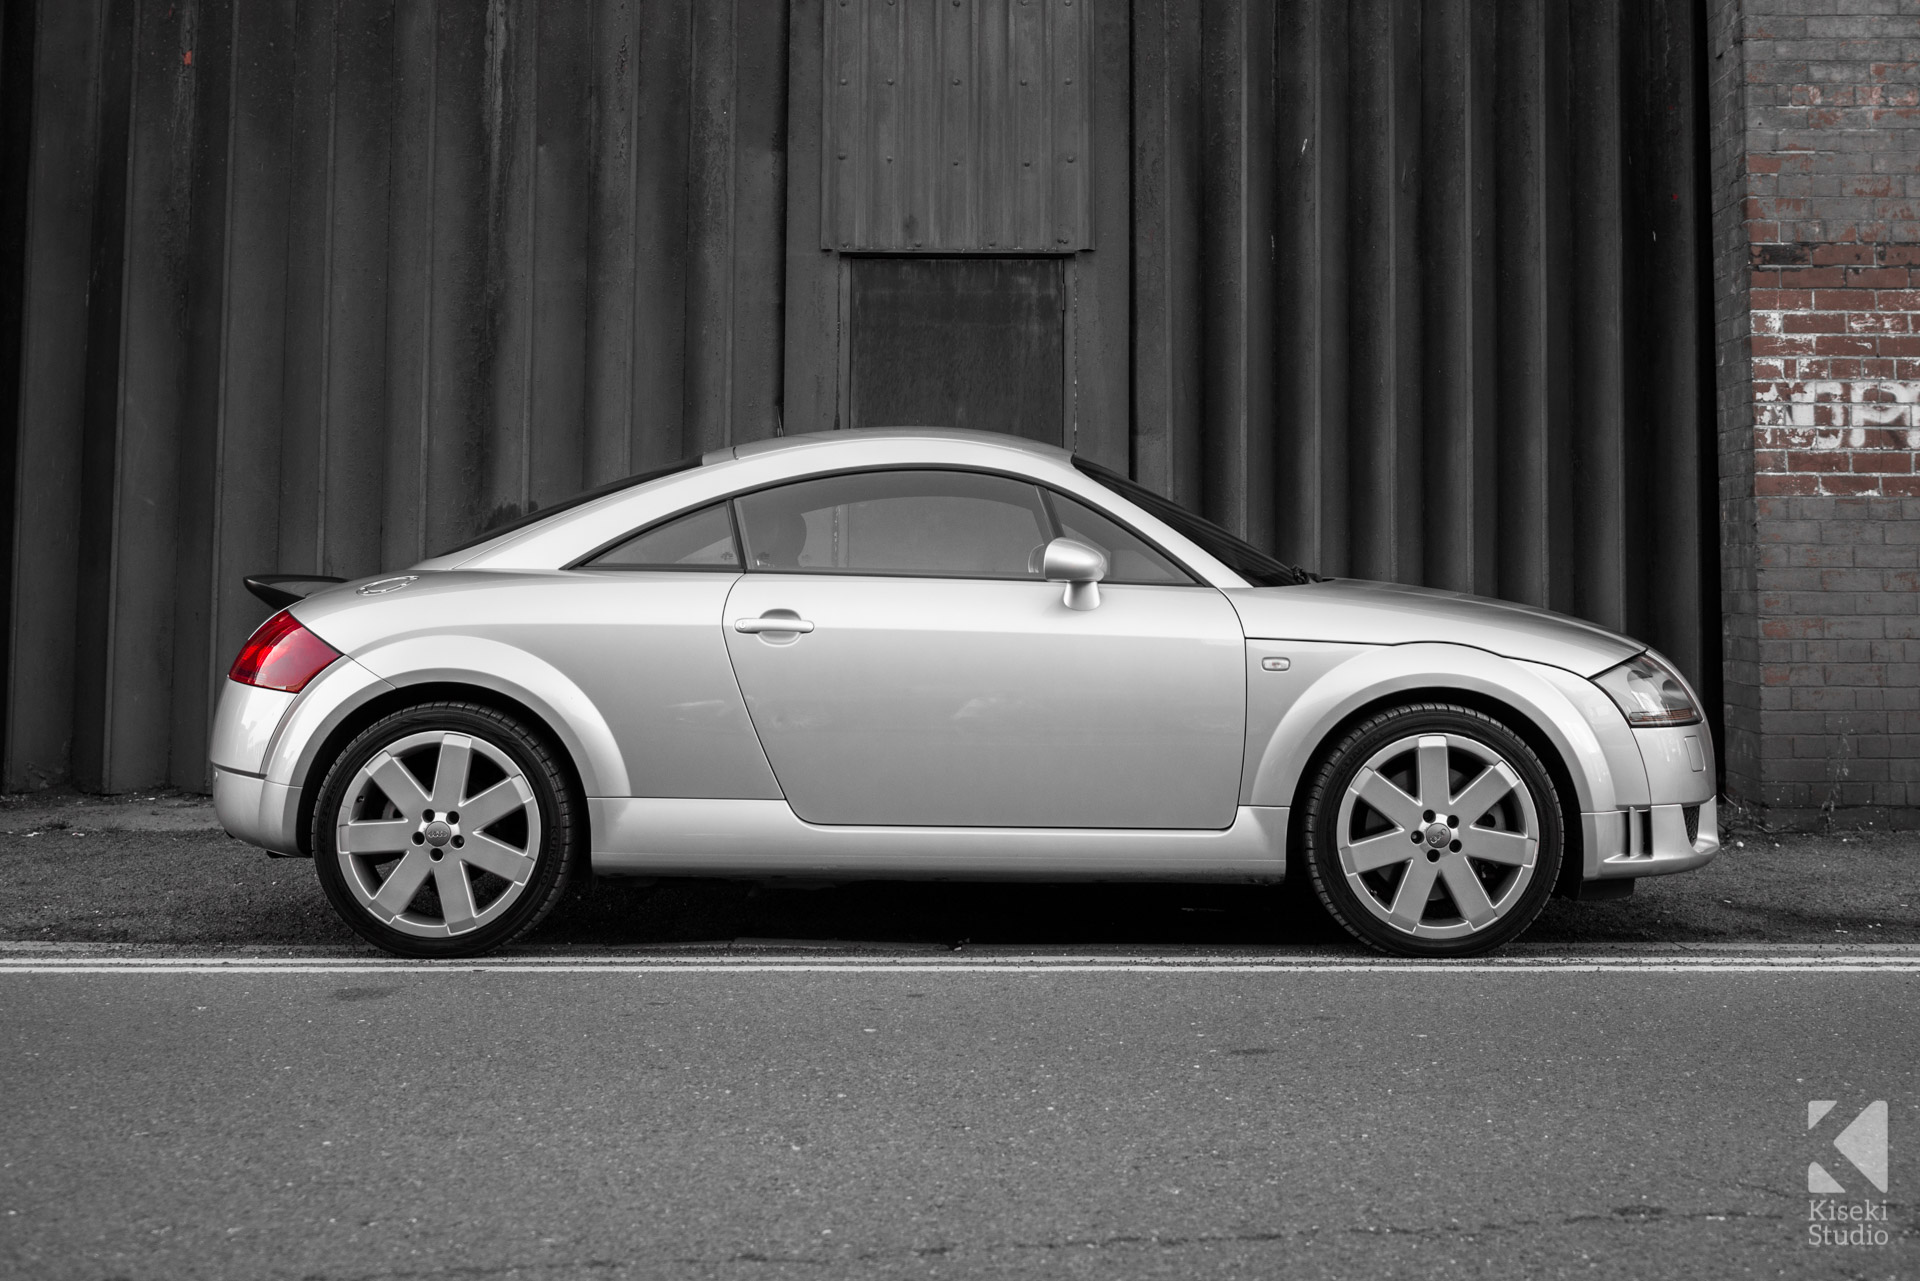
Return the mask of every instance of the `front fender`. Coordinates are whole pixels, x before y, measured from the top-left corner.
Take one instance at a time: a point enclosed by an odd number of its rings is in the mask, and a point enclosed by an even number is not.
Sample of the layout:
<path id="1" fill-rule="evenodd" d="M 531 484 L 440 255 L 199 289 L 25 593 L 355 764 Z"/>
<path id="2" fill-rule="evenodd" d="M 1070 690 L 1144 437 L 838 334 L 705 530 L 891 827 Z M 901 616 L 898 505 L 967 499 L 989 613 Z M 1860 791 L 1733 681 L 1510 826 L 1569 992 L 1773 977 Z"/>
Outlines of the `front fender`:
<path id="1" fill-rule="evenodd" d="M 587 797 L 621 797 L 629 794 L 628 769 L 612 732 L 595 705 L 573 681 L 552 664 L 528 652 L 496 640 L 460 635 L 416 635 L 374 645 L 353 655 L 354 660 L 392 687 L 450 683 L 482 687 L 525 705 L 551 729 L 571 757 Z"/>
<path id="2" fill-rule="evenodd" d="M 1305 770 L 1330 734 L 1362 707 L 1399 694 L 1440 698 L 1455 690 L 1502 703 L 1522 716 L 1546 738 L 1570 773 L 1577 796 L 1567 823 L 1578 824 L 1578 814 L 1617 808 L 1618 785 L 1606 750 L 1587 719 L 1537 664 L 1505 658 L 1480 649 L 1450 644 L 1420 643 L 1366 647 L 1325 672 L 1293 700 L 1263 744 L 1248 746 L 1258 757 L 1246 804 L 1290 807 Z M 1261 642 L 1277 653 L 1286 652 L 1286 642 Z"/>

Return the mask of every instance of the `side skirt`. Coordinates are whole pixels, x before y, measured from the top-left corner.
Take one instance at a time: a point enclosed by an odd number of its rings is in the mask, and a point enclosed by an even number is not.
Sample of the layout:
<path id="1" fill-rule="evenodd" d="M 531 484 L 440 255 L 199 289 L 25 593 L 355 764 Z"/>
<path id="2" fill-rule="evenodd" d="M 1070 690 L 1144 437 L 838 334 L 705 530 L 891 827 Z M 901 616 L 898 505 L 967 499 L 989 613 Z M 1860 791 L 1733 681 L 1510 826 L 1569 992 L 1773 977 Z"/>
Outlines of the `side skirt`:
<path id="1" fill-rule="evenodd" d="M 817 826 L 801 822 L 784 800 L 601 798 L 588 800 L 593 832 L 592 866 L 598 874 L 968 879 L 1280 880 L 1284 875 L 1287 808 L 1239 806 L 1233 826 L 1223 830 L 1182 830 Z"/>

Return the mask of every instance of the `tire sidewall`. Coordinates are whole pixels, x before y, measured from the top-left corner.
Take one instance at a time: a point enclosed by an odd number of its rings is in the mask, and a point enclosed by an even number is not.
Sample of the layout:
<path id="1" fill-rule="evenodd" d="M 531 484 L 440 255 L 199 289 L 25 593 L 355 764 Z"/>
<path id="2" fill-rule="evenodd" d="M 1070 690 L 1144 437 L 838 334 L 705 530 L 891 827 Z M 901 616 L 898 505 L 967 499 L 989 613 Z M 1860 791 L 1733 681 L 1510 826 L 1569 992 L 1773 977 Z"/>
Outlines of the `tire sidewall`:
<path id="1" fill-rule="evenodd" d="M 542 737 L 516 719 L 477 704 L 439 703 L 406 708 L 381 718 L 350 741 L 329 766 L 312 813 L 309 844 L 323 891 L 344 922 L 363 938 L 386 951 L 403 956 L 424 958 L 472 956 L 492 951 L 533 928 L 557 900 L 569 880 L 580 843 L 577 831 L 579 811 L 555 752 Z M 449 938 L 424 938 L 399 931 L 373 918 L 354 894 L 339 863 L 336 833 L 337 814 L 359 769 L 381 749 L 409 735 L 423 732 L 456 732 L 484 740 L 507 755 L 525 776 L 538 805 L 542 832 L 533 872 L 520 896 L 498 919 L 470 932 Z"/>
<path id="2" fill-rule="evenodd" d="M 1399 955 L 1442 958 L 1481 955 L 1517 938 L 1532 924 L 1553 892 L 1565 855 L 1565 823 L 1559 792 L 1540 757 L 1524 739 L 1496 719 L 1463 706 L 1427 704 L 1386 711 L 1369 718 L 1341 737 L 1317 768 L 1306 808 L 1305 857 L 1319 900 L 1347 931 L 1374 948 Z M 1540 831 L 1533 876 L 1513 909 L 1487 929 L 1456 939 L 1421 939 L 1395 930 L 1367 909 L 1346 876 L 1338 848 L 1338 824 L 1342 799 L 1353 778 L 1372 755 L 1395 740 L 1422 733 L 1441 733 L 1475 739 L 1507 760 L 1530 793 Z"/>

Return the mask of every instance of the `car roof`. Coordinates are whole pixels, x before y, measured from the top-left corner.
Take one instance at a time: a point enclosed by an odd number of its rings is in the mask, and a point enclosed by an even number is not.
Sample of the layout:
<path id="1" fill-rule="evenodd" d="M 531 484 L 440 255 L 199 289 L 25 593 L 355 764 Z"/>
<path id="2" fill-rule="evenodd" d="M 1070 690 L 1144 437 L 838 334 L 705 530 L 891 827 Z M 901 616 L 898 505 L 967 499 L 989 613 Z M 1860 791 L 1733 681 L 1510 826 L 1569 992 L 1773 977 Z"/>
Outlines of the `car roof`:
<path id="1" fill-rule="evenodd" d="M 856 446 L 862 442 L 899 441 L 915 440 L 981 445 L 1024 452 L 1064 461 L 1071 458 L 1071 452 L 1058 446 L 1006 434 L 973 429 L 897 426 L 798 433 L 739 444 L 707 455 L 710 461 L 717 457 L 747 458 L 811 445 Z"/>

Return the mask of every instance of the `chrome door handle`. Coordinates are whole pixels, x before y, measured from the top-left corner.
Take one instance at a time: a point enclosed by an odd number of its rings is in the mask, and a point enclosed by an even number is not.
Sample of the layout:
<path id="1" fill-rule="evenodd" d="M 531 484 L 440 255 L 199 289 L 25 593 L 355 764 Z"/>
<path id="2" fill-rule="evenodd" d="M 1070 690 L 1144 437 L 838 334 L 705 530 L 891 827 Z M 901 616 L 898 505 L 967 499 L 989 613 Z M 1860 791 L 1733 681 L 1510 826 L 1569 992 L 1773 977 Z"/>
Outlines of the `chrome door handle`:
<path id="1" fill-rule="evenodd" d="M 734 623 L 734 629 L 738 632 L 748 634 L 773 633 L 796 633 L 803 634 L 812 632 L 816 626 L 811 621 L 781 617 L 738 618 Z"/>

